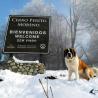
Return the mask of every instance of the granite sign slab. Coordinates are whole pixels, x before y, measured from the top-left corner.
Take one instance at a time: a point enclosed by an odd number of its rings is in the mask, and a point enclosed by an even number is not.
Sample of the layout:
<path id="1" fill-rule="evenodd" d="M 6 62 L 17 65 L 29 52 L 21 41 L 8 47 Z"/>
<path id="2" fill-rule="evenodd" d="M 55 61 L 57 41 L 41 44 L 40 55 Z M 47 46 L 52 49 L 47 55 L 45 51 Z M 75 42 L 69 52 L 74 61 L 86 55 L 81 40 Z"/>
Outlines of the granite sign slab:
<path id="1" fill-rule="evenodd" d="M 48 16 L 31 16 L 15 15 L 10 15 L 9 17 L 9 21 L 6 35 L 5 42 L 4 52 L 7 53 L 28 53 L 30 52 L 39 54 L 48 53 L 49 36 L 50 21 L 50 17 Z"/>

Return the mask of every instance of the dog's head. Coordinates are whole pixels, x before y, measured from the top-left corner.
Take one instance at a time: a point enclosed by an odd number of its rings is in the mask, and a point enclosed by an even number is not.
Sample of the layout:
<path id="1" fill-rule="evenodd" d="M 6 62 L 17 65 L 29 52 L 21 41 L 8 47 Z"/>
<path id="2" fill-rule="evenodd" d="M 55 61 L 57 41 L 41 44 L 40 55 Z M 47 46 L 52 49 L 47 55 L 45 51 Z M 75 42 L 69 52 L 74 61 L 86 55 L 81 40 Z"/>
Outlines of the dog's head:
<path id="1" fill-rule="evenodd" d="M 67 48 L 69 49 L 65 49 L 64 52 L 64 57 L 68 59 L 73 59 L 71 58 L 76 57 L 76 52 L 74 48 Z"/>

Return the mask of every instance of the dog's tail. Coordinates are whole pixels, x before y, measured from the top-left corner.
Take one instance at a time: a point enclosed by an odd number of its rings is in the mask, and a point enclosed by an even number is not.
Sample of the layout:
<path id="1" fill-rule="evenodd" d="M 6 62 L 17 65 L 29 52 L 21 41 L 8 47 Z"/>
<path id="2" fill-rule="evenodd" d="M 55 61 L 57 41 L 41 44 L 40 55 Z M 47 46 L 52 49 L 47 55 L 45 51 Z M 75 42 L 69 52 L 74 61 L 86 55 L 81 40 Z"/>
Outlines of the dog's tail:
<path id="1" fill-rule="evenodd" d="M 98 76 L 98 67 L 92 67 L 92 68 L 94 72 L 95 76 Z"/>

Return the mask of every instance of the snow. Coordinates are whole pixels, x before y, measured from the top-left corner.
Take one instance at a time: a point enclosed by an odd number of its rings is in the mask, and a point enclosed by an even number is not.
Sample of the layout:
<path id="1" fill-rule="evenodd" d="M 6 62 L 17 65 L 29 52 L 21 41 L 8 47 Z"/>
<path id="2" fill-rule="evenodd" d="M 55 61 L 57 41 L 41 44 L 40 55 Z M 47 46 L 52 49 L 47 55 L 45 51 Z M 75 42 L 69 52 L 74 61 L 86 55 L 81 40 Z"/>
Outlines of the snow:
<path id="1" fill-rule="evenodd" d="M 73 74 L 73 79 L 72 81 L 68 81 L 67 78 L 67 74 L 68 74 L 67 70 L 63 70 L 55 71 L 48 70 L 44 73 L 46 74 L 40 74 L 33 76 L 27 75 L 23 75 L 19 73 L 15 73 L 8 70 L 1 70 L 0 73 L 0 78 L 4 80 L 0 82 L 0 98 L 46 98 L 46 97 L 42 88 L 42 86 L 39 82 L 39 78 L 42 81 L 43 85 L 47 91 L 47 82 L 48 84 L 48 90 L 49 98 L 52 98 L 52 95 L 50 89 L 49 90 L 50 86 L 51 86 L 54 98 L 98 98 L 98 92 L 96 92 L 96 95 L 88 93 L 93 89 L 98 90 L 98 77 L 94 78 L 89 81 L 83 79 L 75 80 L 74 81 L 74 76 Z M 51 80 L 50 79 L 46 80 L 45 77 L 48 76 L 52 76 L 50 75 L 57 77 L 57 79 Z"/>
<path id="2" fill-rule="evenodd" d="M 39 63 L 39 60 L 33 61 L 26 61 L 17 59 L 14 55 L 13 58 L 16 63 Z"/>

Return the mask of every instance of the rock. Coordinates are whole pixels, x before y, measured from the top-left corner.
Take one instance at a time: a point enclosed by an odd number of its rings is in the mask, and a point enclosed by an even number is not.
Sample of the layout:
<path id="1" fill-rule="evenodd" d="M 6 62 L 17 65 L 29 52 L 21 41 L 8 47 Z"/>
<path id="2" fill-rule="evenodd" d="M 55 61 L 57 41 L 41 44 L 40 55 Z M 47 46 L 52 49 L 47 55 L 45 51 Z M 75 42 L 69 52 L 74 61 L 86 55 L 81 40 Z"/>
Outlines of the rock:
<path id="1" fill-rule="evenodd" d="M 7 68 L 12 71 L 12 68 L 11 67 Z"/>
<path id="2" fill-rule="evenodd" d="M 21 69 L 23 69 L 23 67 L 21 66 L 18 67 Z"/>
<path id="3" fill-rule="evenodd" d="M 7 63 L 11 63 L 13 61 L 9 60 L 8 61 Z"/>
<path id="4" fill-rule="evenodd" d="M 28 72 L 28 75 L 33 75 L 33 73 L 32 72 Z"/>
<path id="5" fill-rule="evenodd" d="M 45 65 L 43 63 L 35 64 L 31 63 L 33 64 L 28 64 L 18 63 L 20 64 L 16 63 L 15 62 L 12 58 L 12 60 L 8 60 L 7 65 L 5 66 L 7 66 L 9 70 L 20 73 L 27 75 L 35 75 L 39 73 L 42 74 L 45 72 Z"/>
<path id="6" fill-rule="evenodd" d="M 17 67 L 16 66 L 12 66 L 12 69 L 17 69 Z"/>
<path id="7" fill-rule="evenodd" d="M 25 71 L 22 73 L 25 75 L 27 75 L 27 72 Z"/>
<path id="8" fill-rule="evenodd" d="M 18 64 L 22 66 L 23 66 L 23 63 Z"/>
<path id="9" fill-rule="evenodd" d="M 11 66 L 15 65 L 15 62 L 11 62 L 10 64 Z"/>
<path id="10" fill-rule="evenodd" d="M 32 72 L 35 70 L 31 69 L 28 71 L 32 73 Z"/>

